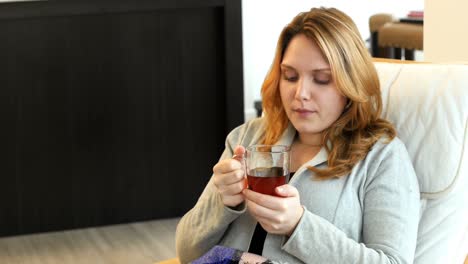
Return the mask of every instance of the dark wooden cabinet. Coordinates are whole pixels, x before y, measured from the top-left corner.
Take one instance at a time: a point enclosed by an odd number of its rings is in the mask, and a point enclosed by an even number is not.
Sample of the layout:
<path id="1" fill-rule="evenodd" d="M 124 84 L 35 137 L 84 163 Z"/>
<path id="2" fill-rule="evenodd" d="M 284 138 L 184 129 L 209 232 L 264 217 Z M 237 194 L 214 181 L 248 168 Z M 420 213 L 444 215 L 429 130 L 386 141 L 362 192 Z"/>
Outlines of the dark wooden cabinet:
<path id="1" fill-rule="evenodd" d="M 242 46 L 241 33 L 241 0 L 197 1 L 120 1 L 97 3 L 86 1 L 56 2 L 52 1 L 0 4 L 0 235 L 8 235 L 129 222 L 179 216 L 192 207 L 212 173 L 212 169 L 223 149 L 225 137 L 230 130 L 243 122 Z"/>

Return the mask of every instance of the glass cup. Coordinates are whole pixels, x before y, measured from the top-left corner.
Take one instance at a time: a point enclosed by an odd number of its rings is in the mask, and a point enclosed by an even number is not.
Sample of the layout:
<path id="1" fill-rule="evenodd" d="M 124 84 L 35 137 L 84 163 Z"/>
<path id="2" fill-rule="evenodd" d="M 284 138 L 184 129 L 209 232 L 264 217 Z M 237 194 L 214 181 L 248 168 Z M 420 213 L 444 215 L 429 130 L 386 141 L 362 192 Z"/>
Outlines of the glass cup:
<path id="1" fill-rule="evenodd" d="M 248 147 L 247 146 L 245 159 L 246 165 L 246 171 L 248 184 L 248 188 L 254 191 L 264 194 L 278 196 L 275 191 L 276 187 L 286 184 L 289 179 L 290 167 L 290 147 L 281 145 L 253 145 Z"/>

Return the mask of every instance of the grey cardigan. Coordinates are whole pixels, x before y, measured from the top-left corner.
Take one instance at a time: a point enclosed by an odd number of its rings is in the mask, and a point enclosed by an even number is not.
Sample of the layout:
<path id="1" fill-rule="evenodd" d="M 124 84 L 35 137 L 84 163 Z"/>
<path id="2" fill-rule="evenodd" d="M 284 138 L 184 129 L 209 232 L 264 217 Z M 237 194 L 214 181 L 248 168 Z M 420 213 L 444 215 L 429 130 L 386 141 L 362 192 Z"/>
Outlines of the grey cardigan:
<path id="1" fill-rule="evenodd" d="M 300 194 L 300 199 L 305 211 L 291 237 L 281 235 L 267 234 L 262 255 L 279 263 L 412 263 L 415 251 L 420 204 L 418 183 L 409 157 L 404 144 L 396 137 L 389 143 L 379 140 L 372 148 L 365 158 L 356 164 L 349 175 L 324 181 L 317 181 L 307 166 L 326 167 L 327 153 L 324 148 L 311 160 L 298 169 L 289 184 L 297 188 Z M 256 223 L 244 206 L 239 210 L 233 210 L 223 205 L 211 179 L 195 205 L 179 222 L 176 234 L 176 244 L 178 257 L 182 263 L 187 263 L 199 257 L 216 245 L 222 245 L 247 251 Z M 264 132 L 263 119 L 255 119 L 235 129 L 228 135 L 225 149 L 220 160 L 232 157 L 234 148 L 238 145 L 248 146 L 259 142 Z M 296 133 L 295 129 L 290 125 L 276 144 L 290 145 Z"/>

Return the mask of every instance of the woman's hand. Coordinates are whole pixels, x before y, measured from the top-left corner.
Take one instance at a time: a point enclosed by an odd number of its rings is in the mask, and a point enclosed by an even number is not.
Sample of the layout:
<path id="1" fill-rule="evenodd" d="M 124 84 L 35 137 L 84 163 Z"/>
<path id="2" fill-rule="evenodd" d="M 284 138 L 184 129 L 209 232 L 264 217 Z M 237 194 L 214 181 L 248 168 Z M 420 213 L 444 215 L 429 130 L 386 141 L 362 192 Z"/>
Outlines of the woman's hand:
<path id="1" fill-rule="evenodd" d="M 244 201 L 244 197 L 242 192 L 246 187 L 245 175 L 245 171 L 244 166 L 242 160 L 245 152 L 245 148 L 241 146 L 237 146 L 234 151 L 235 156 L 231 159 L 226 159 L 219 162 L 213 167 L 214 177 L 214 184 L 221 196 L 223 204 L 230 207 L 234 207 L 240 204 Z"/>
<path id="2" fill-rule="evenodd" d="M 281 197 L 266 195 L 247 189 L 243 191 L 247 204 L 247 207 L 250 213 L 268 233 L 284 235 L 290 236 L 295 229 L 304 212 L 304 210 L 300 202 L 299 194 L 297 189 L 290 185 L 286 184 L 275 188 L 275 192 Z"/>

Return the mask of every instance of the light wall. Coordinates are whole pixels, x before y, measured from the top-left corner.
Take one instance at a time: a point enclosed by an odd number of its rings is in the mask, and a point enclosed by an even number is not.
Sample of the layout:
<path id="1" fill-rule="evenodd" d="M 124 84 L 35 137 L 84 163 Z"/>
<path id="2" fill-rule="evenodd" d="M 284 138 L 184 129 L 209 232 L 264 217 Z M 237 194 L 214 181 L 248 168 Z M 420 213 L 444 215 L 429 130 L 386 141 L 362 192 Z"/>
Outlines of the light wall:
<path id="1" fill-rule="evenodd" d="M 424 10 L 424 0 L 395 0 L 391 1 L 377 0 L 355 0 L 351 1 L 335 0 L 317 0 L 313 1 L 299 0 L 242 0 L 243 46 L 244 78 L 244 93 L 245 119 L 248 120 L 255 117 L 255 110 L 253 106 L 255 100 L 261 100 L 260 91 L 262 83 L 272 61 L 276 45 L 277 39 L 283 27 L 296 15 L 300 12 L 309 10 L 310 8 L 323 6 L 328 7 L 335 7 L 347 13 L 355 22 L 359 29 L 363 39 L 368 39 L 370 34 L 368 24 L 369 17 L 374 14 L 383 12 L 392 14 L 398 17 L 404 17 L 411 10 Z"/>
<path id="2" fill-rule="evenodd" d="M 426 0 L 425 5 L 424 30 L 424 56 L 426 61 L 433 62 L 457 62 L 468 63 L 468 17 L 467 13 L 468 7 L 468 1 L 464 0 L 446 0 L 442 1 Z"/>

